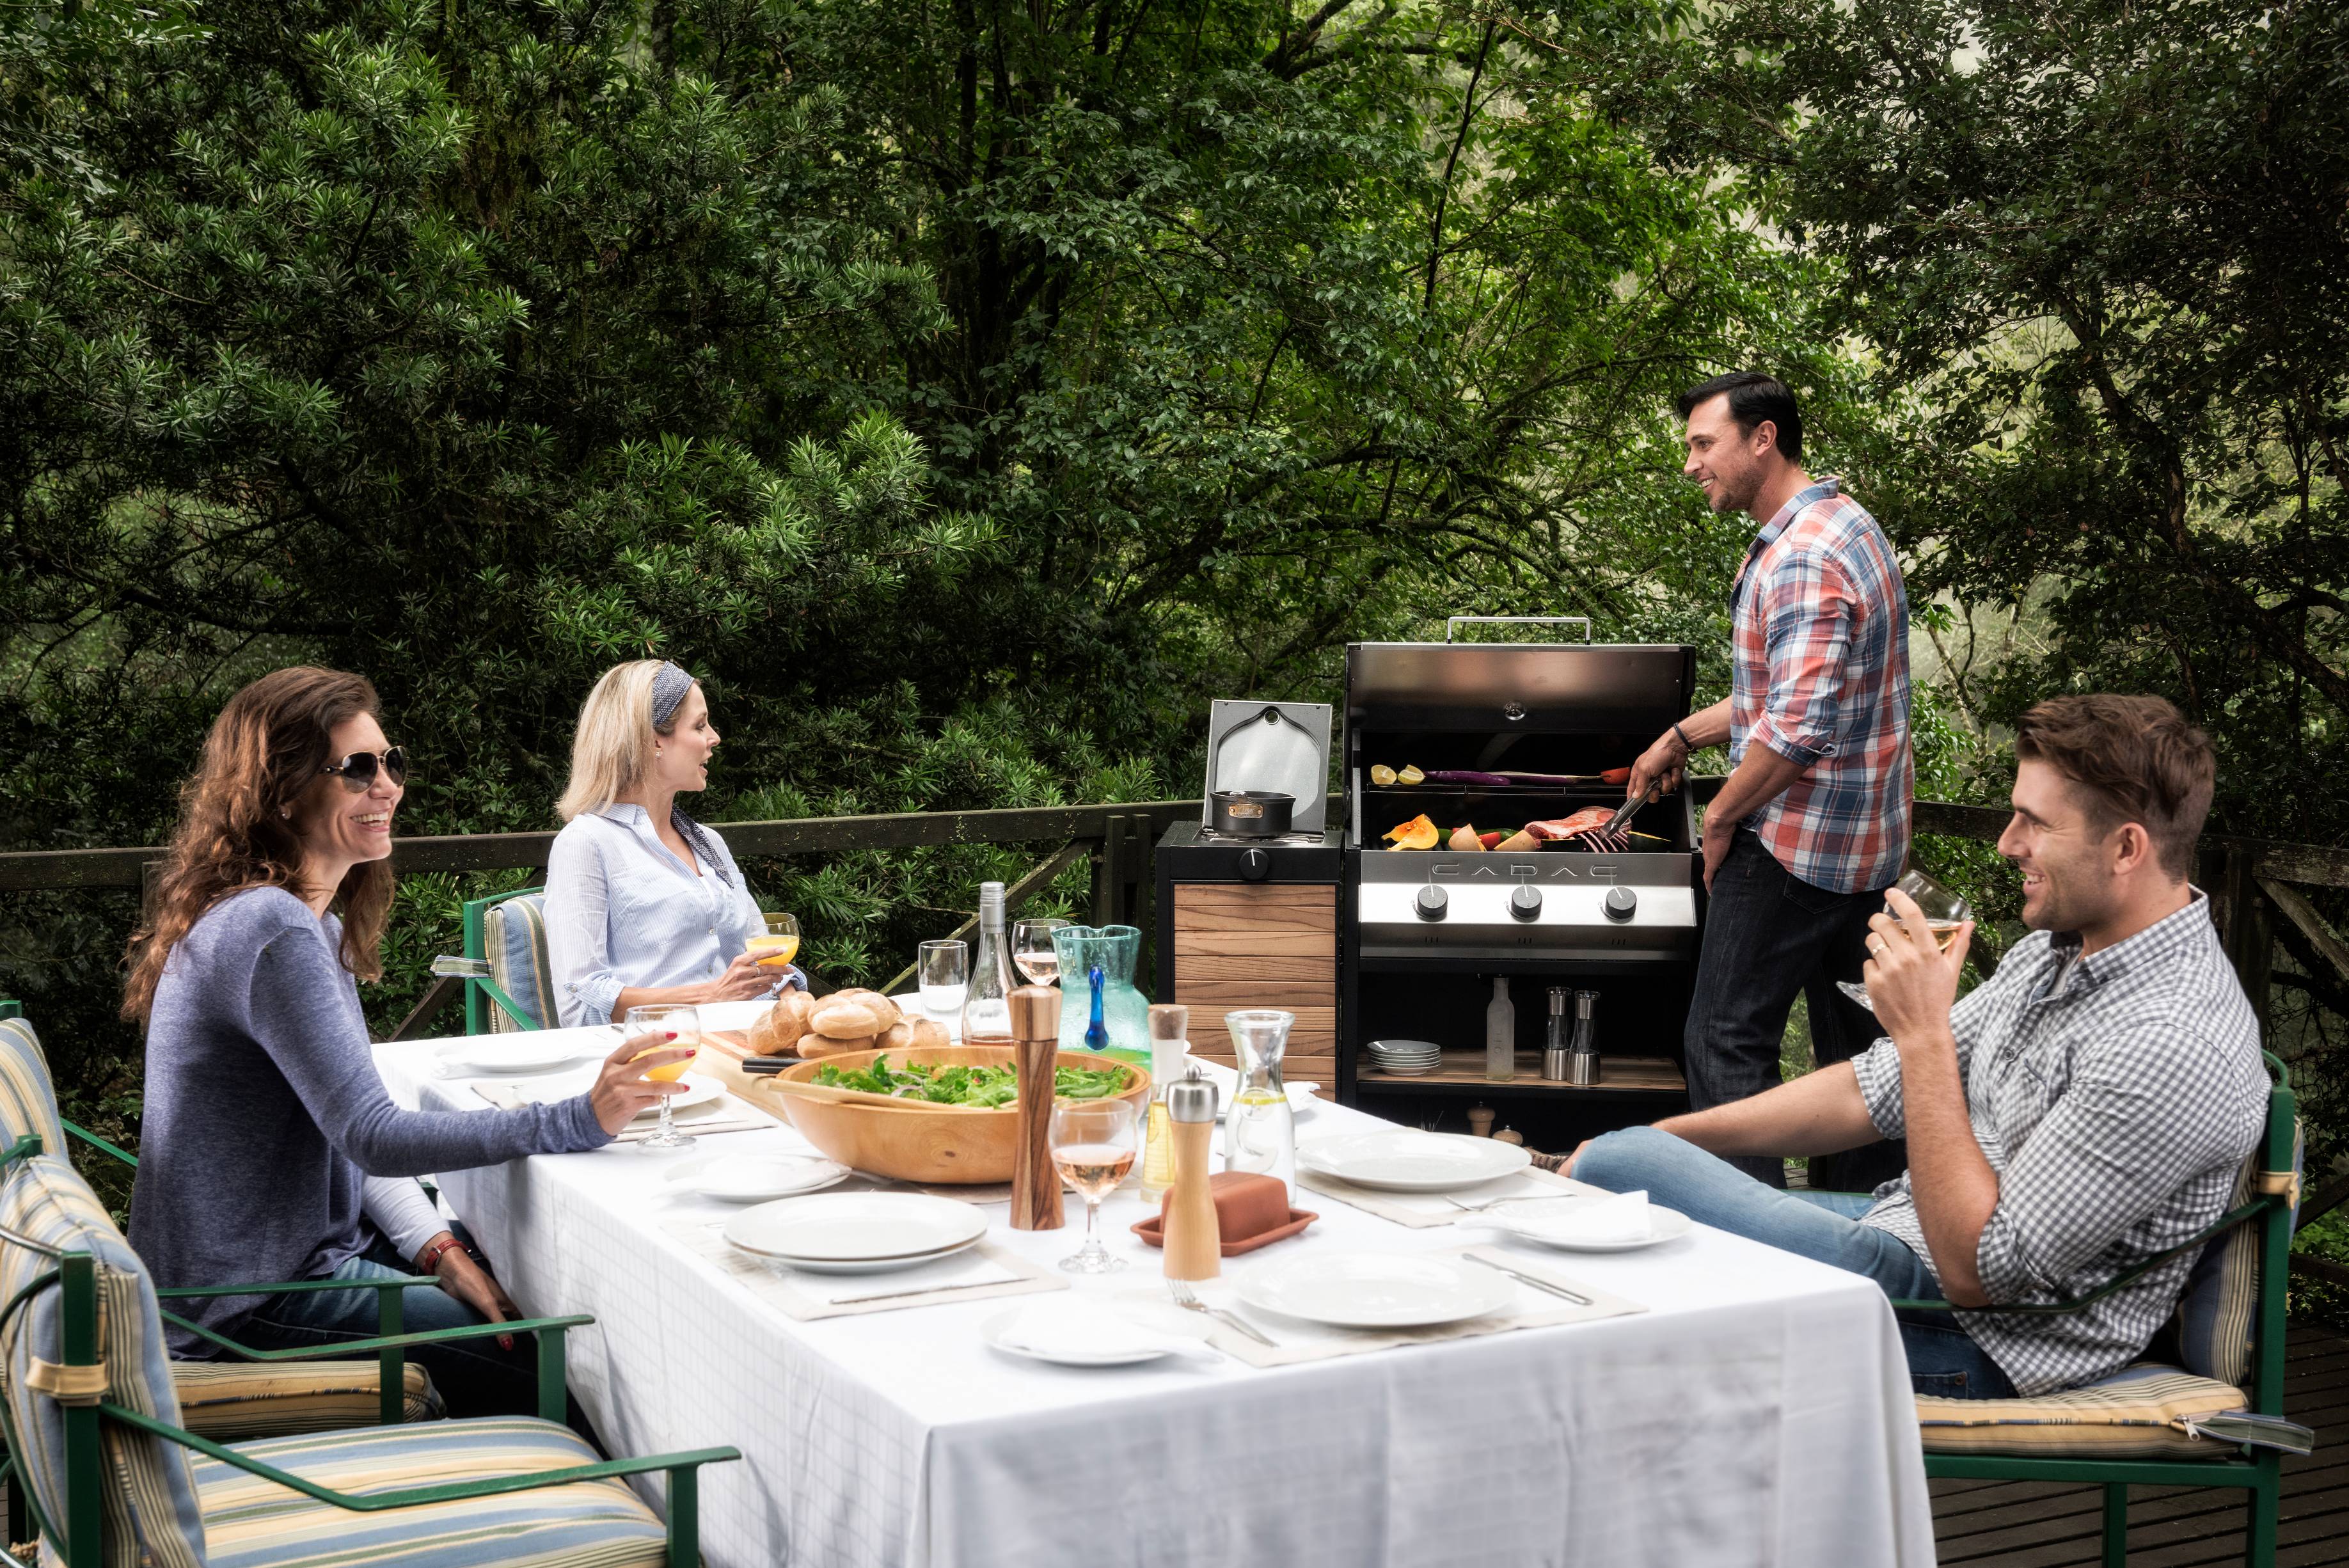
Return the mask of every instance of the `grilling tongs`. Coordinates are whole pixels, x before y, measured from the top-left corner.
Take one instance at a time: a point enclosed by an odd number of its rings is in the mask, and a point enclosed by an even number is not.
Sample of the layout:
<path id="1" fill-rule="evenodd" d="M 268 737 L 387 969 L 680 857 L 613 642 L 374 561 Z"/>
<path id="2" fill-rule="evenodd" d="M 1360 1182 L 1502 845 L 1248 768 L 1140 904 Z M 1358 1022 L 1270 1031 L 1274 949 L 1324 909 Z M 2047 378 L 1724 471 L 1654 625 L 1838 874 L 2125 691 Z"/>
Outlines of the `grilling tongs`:
<path id="1" fill-rule="evenodd" d="M 1630 849 L 1630 837 L 1626 830 L 1640 810 L 1655 799 L 1661 782 L 1660 778 L 1651 782 L 1647 791 L 1639 796 L 1629 796 L 1607 823 L 1585 836 L 1604 845 L 1612 852 L 1620 853 Z"/>

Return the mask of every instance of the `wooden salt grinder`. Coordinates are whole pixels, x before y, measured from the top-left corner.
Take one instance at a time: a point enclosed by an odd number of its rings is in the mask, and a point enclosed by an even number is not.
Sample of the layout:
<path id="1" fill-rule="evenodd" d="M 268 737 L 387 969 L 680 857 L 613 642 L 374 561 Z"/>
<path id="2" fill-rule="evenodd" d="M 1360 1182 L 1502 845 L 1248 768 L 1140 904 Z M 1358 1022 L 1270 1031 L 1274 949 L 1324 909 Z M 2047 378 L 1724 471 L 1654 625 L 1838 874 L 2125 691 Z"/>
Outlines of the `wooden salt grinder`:
<path id="1" fill-rule="evenodd" d="M 1018 1140 L 1012 1170 L 1011 1226 L 1017 1230 L 1047 1231 L 1063 1227 L 1061 1180 L 1051 1158 L 1050 1144 L 1061 997 L 1054 987 L 1027 986 L 1014 989 L 1008 996 L 1018 1080 Z"/>

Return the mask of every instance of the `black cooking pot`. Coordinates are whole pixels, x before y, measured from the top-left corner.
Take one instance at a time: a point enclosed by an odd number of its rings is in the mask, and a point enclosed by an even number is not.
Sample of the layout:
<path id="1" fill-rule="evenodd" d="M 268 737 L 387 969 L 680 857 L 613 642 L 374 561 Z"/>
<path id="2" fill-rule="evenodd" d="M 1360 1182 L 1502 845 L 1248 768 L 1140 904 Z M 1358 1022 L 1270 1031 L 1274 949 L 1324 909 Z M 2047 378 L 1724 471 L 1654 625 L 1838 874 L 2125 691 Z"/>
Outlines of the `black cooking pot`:
<path id="1" fill-rule="evenodd" d="M 1224 836 L 1242 837 L 1278 837 L 1289 832 L 1295 799 L 1288 794 L 1255 791 L 1216 791 L 1209 796 L 1215 831 Z"/>

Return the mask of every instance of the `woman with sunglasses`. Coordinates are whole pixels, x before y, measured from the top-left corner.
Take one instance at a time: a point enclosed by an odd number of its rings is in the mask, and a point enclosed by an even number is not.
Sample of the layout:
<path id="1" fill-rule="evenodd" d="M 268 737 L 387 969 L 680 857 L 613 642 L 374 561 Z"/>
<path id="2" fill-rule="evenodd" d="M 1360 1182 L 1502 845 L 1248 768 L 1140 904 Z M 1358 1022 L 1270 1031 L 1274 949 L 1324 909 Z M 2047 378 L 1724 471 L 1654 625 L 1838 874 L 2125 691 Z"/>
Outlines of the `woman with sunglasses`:
<path id="1" fill-rule="evenodd" d="M 134 939 L 123 1015 L 147 1027 L 143 1135 L 129 1237 L 161 1287 L 432 1274 L 441 1290 L 405 1292 L 406 1327 L 418 1332 L 518 1316 L 504 1292 L 440 1220 L 416 1176 L 602 1146 L 673 1085 L 645 1081 L 644 1072 L 683 1057 L 647 1036 L 625 1043 L 606 1059 L 591 1091 L 559 1104 L 476 1113 L 411 1113 L 392 1102 L 375 1067 L 356 981 L 376 979 L 393 893 L 391 824 L 403 793 L 406 756 L 383 735 L 373 688 L 357 675 L 299 667 L 269 674 L 233 695 L 213 725 L 192 778 L 149 921 Z M 321 1347 L 376 1334 L 377 1293 L 357 1289 L 196 1299 L 180 1309 L 205 1329 L 262 1349 Z M 522 1413 L 534 1408 L 533 1350 L 507 1335 L 412 1348 L 455 1414 Z M 222 1354 L 219 1343 L 173 1326 L 173 1353 L 201 1358 Z"/>
<path id="2" fill-rule="evenodd" d="M 548 950 L 560 1021 L 565 1026 L 607 1023 L 636 1006 L 752 1000 L 807 985 L 799 969 L 760 966 L 748 950 L 750 939 L 762 930 L 762 915 L 723 839 L 677 806 L 677 795 L 707 788 L 710 758 L 720 742 L 700 686 L 683 668 L 665 660 L 638 660 L 607 670 L 586 698 L 575 734 L 570 781 L 556 808 L 565 824 L 550 851 L 545 898 Z"/>

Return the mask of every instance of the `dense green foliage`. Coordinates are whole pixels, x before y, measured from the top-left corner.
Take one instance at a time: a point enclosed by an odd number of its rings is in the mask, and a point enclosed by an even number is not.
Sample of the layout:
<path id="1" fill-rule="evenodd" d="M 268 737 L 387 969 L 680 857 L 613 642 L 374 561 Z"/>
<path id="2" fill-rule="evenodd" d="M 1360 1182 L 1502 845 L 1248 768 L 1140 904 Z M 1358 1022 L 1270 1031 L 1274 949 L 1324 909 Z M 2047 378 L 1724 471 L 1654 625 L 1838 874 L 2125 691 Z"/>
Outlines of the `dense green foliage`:
<path id="1" fill-rule="evenodd" d="M 1920 621 L 1943 655 L 1920 691 L 1920 788 L 1967 798 L 2001 789 L 2000 727 L 2047 689 L 2113 686 L 2172 693 L 2220 737 L 2226 826 L 2333 841 L 2343 762 L 2342 270 L 2349 47 L 2339 6 L 2024 6 L 2000 0 L 1597 0 L 1516 15 L 1429 2 L 1213 0 L 550 0 L 532 7 L 398 0 L 104 0 L 0 10 L 0 848 L 155 842 L 210 714 L 240 680 L 298 659 L 366 670 L 419 762 L 409 832 L 547 826 L 577 700 L 605 664 L 656 649 L 705 675 L 726 743 L 711 816 L 1146 798 L 1189 789 L 1208 697 L 1330 695 L 1344 640 L 1425 634 L 1448 611 L 1590 613 L 1602 638 L 1691 639 L 1720 679 L 1723 590 L 1749 531 L 1680 484 L 1670 394 L 1719 369 L 1766 364 L 1803 393 L 1816 471 L 1842 472 L 1908 552 Z M 809 917 L 811 960 L 844 979 L 885 976 L 1010 852 L 946 851 L 751 868 L 762 892 Z M 43 896 L 0 915 L 0 990 L 32 1001 L 87 1093 L 135 1106 L 135 1043 L 107 1015 L 128 901 Z M 407 888 L 378 1016 L 404 1001 L 471 886 L 435 877 Z M 2292 953 L 2311 1050 L 2341 994 L 2312 952 Z M 1936 861 L 2008 909 L 1986 852 L 1934 845 Z"/>

